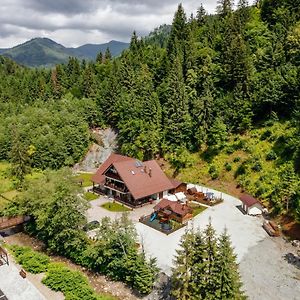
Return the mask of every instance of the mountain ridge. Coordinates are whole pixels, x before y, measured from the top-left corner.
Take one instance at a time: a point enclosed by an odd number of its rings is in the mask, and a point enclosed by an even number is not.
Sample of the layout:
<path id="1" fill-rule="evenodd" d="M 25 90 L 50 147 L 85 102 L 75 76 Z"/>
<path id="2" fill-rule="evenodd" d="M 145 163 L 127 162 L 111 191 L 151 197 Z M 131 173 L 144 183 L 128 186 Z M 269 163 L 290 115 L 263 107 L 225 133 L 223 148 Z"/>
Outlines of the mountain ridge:
<path id="1" fill-rule="evenodd" d="M 85 44 L 78 47 L 66 47 L 49 38 L 41 37 L 37 37 L 15 46 L 11 48 L 0 48 L 0 54 L 9 58 L 20 64 L 30 67 L 51 67 L 57 64 L 67 62 L 70 57 L 75 57 L 81 59 L 94 60 L 99 52 L 104 52 L 108 48 L 109 48 L 113 56 L 118 56 L 124 49 L 128 48 L 129 44 L 122 42 L 113 40 L 103 44 Z"/>

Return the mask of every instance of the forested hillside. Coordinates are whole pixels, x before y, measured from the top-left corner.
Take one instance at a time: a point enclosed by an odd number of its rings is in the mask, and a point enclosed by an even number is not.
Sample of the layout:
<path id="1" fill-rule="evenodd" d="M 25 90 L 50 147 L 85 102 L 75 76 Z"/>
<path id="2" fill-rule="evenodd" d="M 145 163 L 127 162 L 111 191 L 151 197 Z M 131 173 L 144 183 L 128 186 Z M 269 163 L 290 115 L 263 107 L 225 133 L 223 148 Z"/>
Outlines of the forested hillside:
<path id="1" fill-rule="evenodd" d="M 57 66 L 52 70 L 33 70 L 22 68 L 5 58 L 0 59 L 0 159 L 7 160 L 14 157 L 13 153 L 22 153 L 28 158 L 26 163 L 37 168 L 59 168 L 65 165 L 71 165 L 80 158 L 88 144 L 88 126 L 110 126 L 118 130 L 120 151 L 125 154 L 144 159 L 160 156 L 168 158 L 178 172 L 189 164 L 188 157 L 199 152 L 211 157 L 221 152 L 230 155 L 230 151 L 243 150 L 249 154 L 246 160 L 236 161 L 239 171 L 237 175 L 256 174 L 249 190 L 247 180 L 237 180 L 243 187 L 272 205 L 278 213 L 286 211 L 294 215 L 300 215 L 299 173 L 300 169 L 300 116 L 299 111 L 300 89 L 300 6 L 298 1 L 260 0 L 255 6 L 249 7 L 246 0 L 240 0 L 235 12 L 231 0 L 220 0 L 216 15 L 210 15 L 200 6 L 195 16 L 187 17 L 182 6 L 178 7 L 171 29 L 162 27 L 145 39 L 139 39 L 134 32 L 129 48 L 118 58 L 112 59 L 109 52 L 99 54 L 95 63 L 80 62 L 72 57 L 67 64 Z M 272 151 L 268 157 L 272 164 L 272 174 L 277 176 L 275 181 L 267 174 L 260 174 L 264 157 L 256 156 L 244 139 L 256 130 L 264 136 L 255 136 L 253 140 L 270 140 Z M 283 130 L 273 134 L 272 126 L 281 122 Z M 215 174 L 213 180 L 218 178 L 217 170 L 211 169 L 209 173 Z M 232 150 L 225 151 L 230 145 Z M 276 182 L 281 182 L 280 189 Z"/>

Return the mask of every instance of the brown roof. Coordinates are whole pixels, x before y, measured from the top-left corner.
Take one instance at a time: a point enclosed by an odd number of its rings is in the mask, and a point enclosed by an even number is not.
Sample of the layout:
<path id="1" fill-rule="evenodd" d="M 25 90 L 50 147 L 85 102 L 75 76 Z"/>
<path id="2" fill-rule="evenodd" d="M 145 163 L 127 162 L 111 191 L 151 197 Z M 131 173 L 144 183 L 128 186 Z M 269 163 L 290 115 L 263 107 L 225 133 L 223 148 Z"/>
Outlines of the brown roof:
<path id="1" fill-rule="evenodd" d="M 104 183 L 105 179 L 104 173 L 113 163 L 123 161 L 129 160 L 134 161 L 132 158 L 124 156 L 118 154 L 112 153 L 107 159 L 107 160 L 103 162 L 103 163 L 99 168 L 96 173 L 92 176 L 91 180 L 95 183 L 100 184 Z"/>
<path id="2" fill-rule="evenodd" d="M 173 184 L 171 182 L 163 172 L 157 162 L 154 160 L 147 161 L 142 163 L 132 158 L 114 154 L 112 154 L 100 167 L 97 172 L 92 178 L 92 181 L 99 184 L 103 183 L 105 179 L 104 172 L 112 165 L 113 165 L 121 178 L 134 198 L 134 199 L 138 199 L 142 198 L 164 191 L 169 190 L 173 188 Z"/>
<path id="3" fill-rule="evenodd" d="M 179 187 L 182 183 L 182 182 L 173 178 L 168 179 L 170 180 L 174 188 L 175 188 Z"/>
<path id="4" fill-rule="evenodd" d="M 253 206 L 255 204 L 260 202 L 255 198 L 252 196 L 248 194 L 243 194 L 240 196 L 240 200 L 249 207 Z"/>
<path id="5" fill-rule="evenodd" d="M 154 208 L 155 211 L 162 209 L 168 209 L 181 216 L 184 216 L 189 213 L 192 213 L 192 209 L 186 205 L 181 203 L 177 201 L 171 201 L 166 199 L 162 199 Z"/>

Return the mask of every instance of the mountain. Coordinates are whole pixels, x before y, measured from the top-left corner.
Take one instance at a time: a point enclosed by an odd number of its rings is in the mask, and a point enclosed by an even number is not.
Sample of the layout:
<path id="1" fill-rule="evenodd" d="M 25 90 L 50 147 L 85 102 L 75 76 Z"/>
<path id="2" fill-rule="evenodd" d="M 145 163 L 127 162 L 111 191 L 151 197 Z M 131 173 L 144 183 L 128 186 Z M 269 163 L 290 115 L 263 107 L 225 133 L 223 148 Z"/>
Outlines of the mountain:
<path id="1" fill-rule="evenodd" d="M 109 48 L 113 56 L 119 55 L 123 50 L 127 48 L 129 44 L 116 41 L 110 41 L 109 43 L 101 44 L 88 44 L 75 48 L 68 48 L 48 38 L 35 38 L 24 43 L 8 49 L 0 49 L 0 54 L 10 58 L 20 64 L 31 67 L 50 67 L 56 64 L 67 62 L 70 56 L 79 58 L 80 59 L 86 59 L 91 60 L 95 59 L 98 52 L 100 51 L 104 51 Z"/>
<path id="2" fill-rule="evenodd" d="M 113 40 L 109 42 L 104 44 L 86 44 L 76 48 L 68 48 L 79 55 L 80 55 L 90 59 L 95 59 L 97 55 L 100 51 L 104 53 L 105 52 L 107 48 L 109 48 L 112 55 L 113 56 L 118 56 L 124 49 L 128 48 L 129 44 L 127 43 Z"/>

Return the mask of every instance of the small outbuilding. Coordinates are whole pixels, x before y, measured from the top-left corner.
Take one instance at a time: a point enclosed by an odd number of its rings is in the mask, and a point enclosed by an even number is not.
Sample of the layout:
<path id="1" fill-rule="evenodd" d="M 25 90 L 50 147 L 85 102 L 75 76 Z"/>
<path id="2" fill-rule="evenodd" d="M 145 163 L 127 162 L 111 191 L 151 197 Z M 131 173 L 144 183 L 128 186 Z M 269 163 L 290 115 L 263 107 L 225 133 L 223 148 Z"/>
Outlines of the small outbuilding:
<path id="1" fill-rule="evenodd" d="M 252 196 L 248 194 L 242 194 L 240 197 L 241 202 L 242 200 L 242 207 L 246 214 L 255 216 L 257 215 L 261 215 L 263 210 L 263 208 L 262 206 L 257 199 Z"/>

